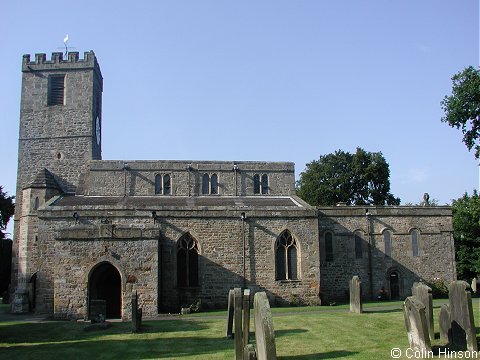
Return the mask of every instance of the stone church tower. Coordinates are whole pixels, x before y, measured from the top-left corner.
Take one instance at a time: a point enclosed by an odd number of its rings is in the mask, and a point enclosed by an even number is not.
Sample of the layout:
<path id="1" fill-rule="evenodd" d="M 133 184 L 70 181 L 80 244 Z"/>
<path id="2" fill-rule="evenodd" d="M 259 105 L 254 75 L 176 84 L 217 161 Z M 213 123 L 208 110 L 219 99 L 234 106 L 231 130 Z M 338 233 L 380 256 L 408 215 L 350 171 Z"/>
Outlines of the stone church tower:
<path id="1" fill-rule="evenodd" d="M 53 53 L 51 60 L 47 61 L 45 54 L 35 54 L 35 60 L 31 62 L 29 54 L 23 57 L 22 70 L 22 81 L 16 202 L 12 278 L 12 289 L 18 288 L 15 300 L 18 305 L 25 302 L 25 296 L 21 293 L 27 288 L 30 281 L 31 271 L 27 268 L 35 264 L 30 257 L 31 250 L 36 246 L 38 219 L 36 210 L 56 194 L 75 192 L 80 174 L 86 170 L 90 160 L 101 160 L 101 117 L 103 79 L 94 53 L 91 51 L 84 54 L 84 59 L 79 59 L 78 51 L 69 53 L 67 59 L 63 59 L 63 53 Z"/>

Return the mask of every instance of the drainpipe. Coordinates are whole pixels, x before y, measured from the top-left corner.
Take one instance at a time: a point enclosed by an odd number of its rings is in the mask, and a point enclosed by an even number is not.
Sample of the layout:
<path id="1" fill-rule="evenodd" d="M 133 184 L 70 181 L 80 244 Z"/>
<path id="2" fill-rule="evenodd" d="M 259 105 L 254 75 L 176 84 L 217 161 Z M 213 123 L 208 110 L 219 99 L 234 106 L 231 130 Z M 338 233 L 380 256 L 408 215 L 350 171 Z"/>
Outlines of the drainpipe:
<path id="1" fill-rule="evenodd" d="M 366 214 L 367 226 L 368 248 L 368 266 L 369 288 L 369 293 L 371 300 L 374 300 L 373 287 L 373 281 L 372 260 L 372 248 L 373 244 L 372 233 L 372 219 L 368 209 L 366 209 L 365 216 Z"/>
<path id="2" fill-rule="evenodd" d="M 242 225 L 242 230 L 243 250 L 242 255 L 243 273 L 243 289 L 246 289 L 246 244 L 245 231 L 245 227 L 246 213 L 242 211 L 241 215 Z"/>
<path id="3" fill-rule="evenodd" d="M 238 168 L 237 164 L 234 163 L 233 167 L 234 175 L 234 196 L 237 196 L 238 191 L 237 190 L 237 174 Z"/>

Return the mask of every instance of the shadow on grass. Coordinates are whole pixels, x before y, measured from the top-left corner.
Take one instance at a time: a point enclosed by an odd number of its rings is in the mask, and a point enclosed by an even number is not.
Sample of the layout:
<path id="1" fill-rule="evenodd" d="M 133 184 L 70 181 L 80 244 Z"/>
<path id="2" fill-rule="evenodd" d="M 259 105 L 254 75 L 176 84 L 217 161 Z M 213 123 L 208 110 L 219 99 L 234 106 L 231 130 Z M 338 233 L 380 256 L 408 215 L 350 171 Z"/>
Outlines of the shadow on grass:
<path id="1" fill-rule="evenodd" d="M 404 310 L 400 309 L 391 309 L 375 310 L 371 310 L 365 309 L 364 308 L 363 313 L 375 314 L 388 313 L 392 313 L 401 312 Z"/>
<path id="2" fill-rule="evenodd" d="M 113 323 L 113 326 L 107 330 L 86 332 L 82 328 L 90 323 L 83 323 L 56 321 L 57 322 L 37 323 L 17 323 L 4 325 L 0 325 L 0 335 L 1 343 L 14 344 L 18 343 L 27 344 L 49 343 L 54 342 L 86 341 L 106 335 L 127 335 L 131 334 L 131 322 L 125 322 Z M 164 321 L 150 321 L 142 323 L 142 329 L 141 333 L 150 333 L 189 332 L 194 332 L 207 329 L 207 325 L 197 321 L 162 320 Z"/>
<path id="3" fill-rule="evenodd" d="M 91 358 L 94 359 L 120 359 L 135 360 L 140 358 L 145 359 L 176 358 L 180 358 L 190 356 L 206 357 L 210 354 L 222 353 L 233 349 L 231 341 L 216 338 L 196 337 L 170 337 L 172 338 L 142 339 L 129 339 L 115 340 L 107 339 L 97 340 L 73 341 L 58 343 L 31 344 L 27 346 L 14 346 L 1 349 L 2 355 L 6 358 L 29 359 L 47 359 L 58 358 L 79 359 Z"/>
<path id="4" fill-rule="evenodd" d="M 351 356 L 358 354 L 358 352 L 344 351 L 333 351 L 329 352 L 319 353 L 303 355 L 287 356 L 279 356 L 278 359 L 287 360 L 302 360 L 327 359 L 331 359 L 344 357 Z"/>
<path id="5" fill-rule="evenodd" d="M 276 339 L 278 337 L 289 336 L 295 334 L 299 334 L 308 332 L 308 330 L 304 329 L 287 329 L 285 330 L 275 330 L 275 335 Z M 253 331 L 253 336 L 255 336 L 254 333 Z"/>

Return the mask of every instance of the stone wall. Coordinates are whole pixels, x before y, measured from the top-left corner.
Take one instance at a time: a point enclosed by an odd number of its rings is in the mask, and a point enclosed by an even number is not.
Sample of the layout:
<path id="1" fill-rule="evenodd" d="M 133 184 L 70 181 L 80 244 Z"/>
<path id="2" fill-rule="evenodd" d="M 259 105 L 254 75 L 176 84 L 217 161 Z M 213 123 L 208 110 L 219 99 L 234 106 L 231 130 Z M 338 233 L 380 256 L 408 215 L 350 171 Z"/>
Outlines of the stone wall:
<path id="1" fill-rule="evenodd" d="M 341 207 L 319 208 L 319 227 L 321 256 L 321 271 L 322 295 L 326 300 L 344 299 L 350 278 L 357 274 L 364 285 L 362 289 L 364 299 L 375 298 L 383 286 L 391 296 L 390 275 L 396 272 L 399 276 L 399 298 L 409 297 L 411 287 L 415 281 L 430 282 L 436 278 L 448 283 L 456 278 L 451 211 L 450 207 Z M 326 261 L 325 253 L 325 235 L 328 231 L 333 234 L 333 260 Z M 357 230 L 362 236 L 362 258 L 356 258 L 354 234 Z M 411 231 L 416 229 L 419 234 L 419 256 L 413 256 Z M 391 256 L 385 255 L 384 230 L 391 232 Z"/>
<path id="2" fill-rule="evenodd" d="M 136 196 L 155 195 L 155 176 L 169 174 L 171 178 L 171 196 L 195 196 L 202 195 L 202 175 L 207 174 L 217 174 L 219 186 L 218 196 L 241 196 L 254 195 L 253 184 L 253 174 L 267 174 L 269 183 L 267 195 L 286 196 L 294 194 L 294 164 L 286 162 L 223 162 L 205 161 L 201 162 L 195 161 L 157 161 L 91 161 L 89 170 L 82 177 L 77 193 L 85 195 Z"/>
<path id="3" fill-rule="evenodd" d="M 37 254 L 31 253 L 30 262 L 37 264 L 39 312 L 54 312 L 57 318 L 82 318 L 87 316 L 88 282 L 89 274 L 95 266 L 105 261 L 115 265 L 122 277 L 122 290 L 123 318 L 130 315 L 126 308 L 131 291 L 135 287 L 145 316 L 154 316 L 160 311 L 178 310 L 179 305 L 192 303 L 199 299 L 205 307 L 226 307 L 228 290 L 234 287 L 243 287 L 243 240 L 241 210 L 226 211 L 222 209 L 197 211 L 167 210 L 157 209 L 157 218 L 154 224 L 150 210 L 131 210 L 101 207 L 52 207 L 40 211 L 40 227 Z M 293 294 L 297 300 L 307 304 L 319 304 L 319 276 L 318 223 L 315 211 L 303 209 L 268 211 L 257 209 L 247 213 L 245 224 L 246 285 L 254 291 L 266 291 L 272 303 L 283 304 L 290 302 Z M 199 250 L 199 287 L 179 288 L 177 284 L 177 241 L 187 232 L 197 241 Z M 275 280 L 275 240 L 287 228 L 299 244 L 298 265 L 298 280 Z M 72 216 L 74 210 L 82 215 L 76 222 Z"/>

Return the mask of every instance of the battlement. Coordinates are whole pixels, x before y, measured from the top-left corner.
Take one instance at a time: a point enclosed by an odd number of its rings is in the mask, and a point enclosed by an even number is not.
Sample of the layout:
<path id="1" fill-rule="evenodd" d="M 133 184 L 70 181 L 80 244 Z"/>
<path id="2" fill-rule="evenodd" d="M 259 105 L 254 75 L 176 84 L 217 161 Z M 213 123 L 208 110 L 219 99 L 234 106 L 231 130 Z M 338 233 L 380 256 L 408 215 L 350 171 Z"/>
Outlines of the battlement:
<path id="1" fill-rule="evenodd" d="M 69 52 L 67 57 L 65 60 L 63 52 L 53 52 L 50 60 L 46 60 L 46 53 L 39 53 L 35 54 L 35 60 L 31 62 L 31 58 L 30 54 L 23 55 L 22 72 L 37 71 L 59 70 L 72 69 L 95 69 L 100 73 L 100 69 L 93 51 L 84 52 L 84 59 L 79 59 L 79 52 Z"/>

